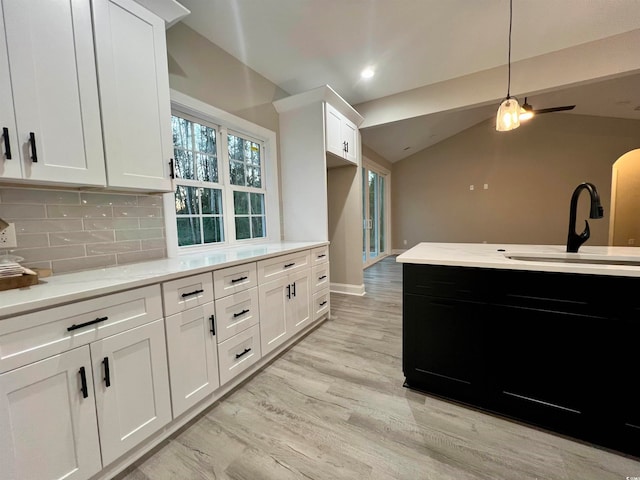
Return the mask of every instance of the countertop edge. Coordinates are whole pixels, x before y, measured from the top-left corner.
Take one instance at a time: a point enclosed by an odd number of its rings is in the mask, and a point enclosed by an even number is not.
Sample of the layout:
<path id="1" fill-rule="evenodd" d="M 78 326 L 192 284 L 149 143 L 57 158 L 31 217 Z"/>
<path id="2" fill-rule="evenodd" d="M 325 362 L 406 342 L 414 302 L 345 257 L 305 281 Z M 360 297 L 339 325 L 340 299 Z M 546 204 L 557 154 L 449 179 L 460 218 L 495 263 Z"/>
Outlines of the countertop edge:
<path id="1" fill-rule="evenodd" d="M 177 257 L 84 271 L 55 275 L 41 279 L 39 284 L 30 287 L 0 291 L 0 321 L 6 318 L 110 294 L 160 283 L 188 276 L 206 273 L 246 263 L 251 263 L 270 258 L 328 245 L 328 241 L 311 241 L 307 242 L 280 242 L 264 244 L 256 244 L 244 247 L 232 247 L 204 253 L 188 254 Z M 97 280 L 89 280 L 90 275 L 111 274 L 111 278 L 101 278 Z M 263 248 L 264 252 L 238 258 L 245 253 L 252 252 Z M 149 273 L 144 273 L 145 267 L 149 269 Z M 131 278 L 124 278 L 131 274 Z"/>
<path id="2" fill-rule="evenodd" d="M 422 242 L 395 258 L 398 263 L 485 268 L 593 275 L 633 277 L 640 277 L 640 267 L 636 266 L 575 263 L 567 263 L 544 261 L 526 261 L 506 258 L 505 253 L 526 251 L 543 252 L 558 256 L 566 248 L 560 245 L 488 244 Z M 617 252 L 625 251 L 629 257 L 640 258 L 640 249 L 636 247 L 587 246 L 582 248 L 583 253 L 592 255 L 613 250 Z"/>

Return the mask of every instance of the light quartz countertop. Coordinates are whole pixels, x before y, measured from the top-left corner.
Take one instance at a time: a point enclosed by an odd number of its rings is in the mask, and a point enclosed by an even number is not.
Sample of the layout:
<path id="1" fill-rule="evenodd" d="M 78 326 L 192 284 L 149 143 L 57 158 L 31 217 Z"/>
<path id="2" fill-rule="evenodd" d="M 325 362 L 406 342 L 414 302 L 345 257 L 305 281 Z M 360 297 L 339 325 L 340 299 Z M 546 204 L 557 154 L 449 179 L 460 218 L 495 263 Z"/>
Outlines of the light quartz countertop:
<path id="1" fill-rule="evenodd" d="M 40 279 L 40 284 L 19 289 L 0 291 L 0 319 L 18 314 L 80 300 L 153 284 L 191 275 L 209 272 L 223 268 L 316 247 L 327 245 L 329 242 L 279 242 L 275 243 L 247 245 L 185 255 L 178 257 L 57 275 Z"/>
<path id="2" fill-rule="evenodd" d="M 397 257 L 396 261 L 403 263 L 441 265 L 520 270 L 602 275 L 640 277 L 640 247 L 581 246 L 578 253 L 567 253 L 565 245 L 488 244 L 460 243 L 440 243 L 422 242 Z M 527 260 L 510 258 L 508 256 L 529 258 Z M 637 263 L 637 265 L 621 265 L 626 262 Z"/>

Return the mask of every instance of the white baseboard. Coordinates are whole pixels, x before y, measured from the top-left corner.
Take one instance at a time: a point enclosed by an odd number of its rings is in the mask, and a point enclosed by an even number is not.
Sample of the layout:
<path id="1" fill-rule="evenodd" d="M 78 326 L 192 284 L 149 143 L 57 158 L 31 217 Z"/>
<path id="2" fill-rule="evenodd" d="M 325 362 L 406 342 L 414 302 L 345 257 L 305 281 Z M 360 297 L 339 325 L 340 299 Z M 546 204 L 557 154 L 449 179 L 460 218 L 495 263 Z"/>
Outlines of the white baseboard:
<path id="1" fill-rule="evenodd" d="M 407 249 L 393 249 L 392 252 L 393 255 L 399 255 L 407 251 Z"/>
<path id="2" fill-rule="evenodd" d="M 344 284 L 331 282 L 330 287 L 330 292 L 333 293 L 347 294 L 349 295 L 364 296 L 366 293 L 364 284 L 358 285 L 348 284 Z"/>

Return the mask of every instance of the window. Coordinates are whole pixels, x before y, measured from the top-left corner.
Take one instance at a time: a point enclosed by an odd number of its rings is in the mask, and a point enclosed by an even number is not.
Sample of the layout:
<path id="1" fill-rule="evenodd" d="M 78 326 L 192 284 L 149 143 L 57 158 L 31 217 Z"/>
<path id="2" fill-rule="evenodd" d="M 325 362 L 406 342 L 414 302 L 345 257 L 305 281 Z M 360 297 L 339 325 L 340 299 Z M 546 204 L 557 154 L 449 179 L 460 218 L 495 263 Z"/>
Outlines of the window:
<path id="1" fill-rule="evenodd" d="M 172 117 L 173 143 L 174 147 L 175 209 L 178 247 L 188 247 L 231 243 L 267 238 L 266 197 L 267 193 L 264 178 L 264 146 L 262 141 L 234 131 L 230 132 L 224 127 L 174 110 Z"/>
<path id="2" fill-rule="evenodd" d="M 235 227 L 236 239 L 262 238 L 266 236 L 266 228 L 264 202 L 264 190 L 262 186 L 262 172 L 261 149 L 260 145 L 250 139 L 234 134 L 228 134 L 228 151 L 231 189 L 233 190 L 233 196 Z"/>

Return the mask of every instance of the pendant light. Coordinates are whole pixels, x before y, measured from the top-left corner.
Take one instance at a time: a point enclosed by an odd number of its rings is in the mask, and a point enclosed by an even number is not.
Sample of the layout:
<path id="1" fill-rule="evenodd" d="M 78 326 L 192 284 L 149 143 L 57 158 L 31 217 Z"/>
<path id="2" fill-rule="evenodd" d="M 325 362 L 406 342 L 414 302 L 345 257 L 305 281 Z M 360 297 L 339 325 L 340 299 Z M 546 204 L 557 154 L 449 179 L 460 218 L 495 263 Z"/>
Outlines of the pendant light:
<path id="1" fill-rule="evenodd" d="M 516 98 L 510 96 L 511 62 L 511 45 L 512 23 L 512 8 L 513 0 L 510 0 L 509 21 L 508 59 L 508 86 L 506 99 L 500 104 L 496 118 L 496 131 L 509 131 L 519 127 L 520 125 L 520 117 L 521 109 Z"/>

